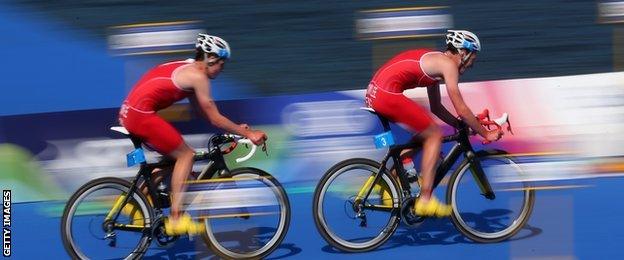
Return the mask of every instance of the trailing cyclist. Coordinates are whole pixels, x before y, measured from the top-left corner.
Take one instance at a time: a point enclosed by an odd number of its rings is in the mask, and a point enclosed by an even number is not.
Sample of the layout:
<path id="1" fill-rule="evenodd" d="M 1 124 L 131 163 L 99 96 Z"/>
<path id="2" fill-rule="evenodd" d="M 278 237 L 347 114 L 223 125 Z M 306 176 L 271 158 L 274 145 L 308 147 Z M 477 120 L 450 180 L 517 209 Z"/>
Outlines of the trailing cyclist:
<path id="1" fill-rule="evenodd" d="M 487 130 L 478 122 L 473 113 L 464 101 L 458 87 L 459 76 L 472 66 L 481 48 L 479 40 L 475 34 L 464 30 L 449 30 L 446 36 L 446 49 L 443 53 L 426 49 L 416 49 L 403 52 L 397 55 L 385 63 L 374 75 L 368 87 L 365 100 L 368 107 L 372 108 L 380 115 L 395 123 L 399 123 L 413 133 L 418 133 L 412 138 L 421 138 L 423 142 L 423 152 L 421 168 L 422 183 L 420 197 L 415 201 L 414 210 L 417 215 L 443 217 L 451 215 L 451 207 L 440 202 L 432 194 L 432 188 L 434 177 L 434 167 L 439 157 L 442 133 L 440 128 L 423 107 L 402 94 L 405 90 L 418 87 L 427 87 L 430 106 L 431 111 L 443 121 L 454 127 L 458 127 L 461 122 L 442 105 L 439 87 L 441 80 L 445 83 L 448 94 L 456 111 L 463 122 L 488 141 L 496 141 L 503 135 L 502 130 Z M 415 174 L 412 158 L 414 153 L 414 149 L 407 149 L 401 152 L 401 159 L 404 167 L 409 175 Z"/>
<path id="2" fill-rule="evenodd" d="M 164 222 L 167 235 L 194 234 L 200 233 L 203 227 L 201 223 L 194 222 L 188 214 L 181 214 L 180 209 L 182 202 L 182 193 L 185 189 L 184 182 L 190 173 L 193 162 L 194 150 L 185 143 L 180 133 L 169 123 L 157 115 L 156 111 L 163 109 L 184 98 L 188 98 L 197 109 L 211 124 L 228 132 L 243 136 L 251 140 L 256 145 L 262 144 L 267 138 L 266 134 L 259 130 L 252 130 L 245 124 L 236 124 L 221 114 L 211 96 L 211 79 L 215 79 L 223 69 L 225 61 L 230 58 L 231 52 L 228 43 L 219 37 L 199 33 L 196 44 L 196 54 L 194 59 L 164 63 L 150 70 L 137 82 L 120 109 L 119 116 L 120 123 L 133 135 L 140 138 L 160 153 L 176 159 L 171 182 L 171 217 Z"/>

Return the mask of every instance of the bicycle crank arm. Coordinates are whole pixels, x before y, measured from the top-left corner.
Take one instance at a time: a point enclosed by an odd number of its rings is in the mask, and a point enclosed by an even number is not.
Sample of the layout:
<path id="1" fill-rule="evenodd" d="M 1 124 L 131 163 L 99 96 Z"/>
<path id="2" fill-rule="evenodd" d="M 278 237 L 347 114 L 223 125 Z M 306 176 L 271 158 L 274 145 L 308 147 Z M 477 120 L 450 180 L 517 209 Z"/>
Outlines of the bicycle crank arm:
<path id="1" fill-rule="evenodd" d="M 107 233 L 104 238 L 104 240 L 108 240 L 108 246 L 111 247 L 116 247 L 116 233 L 114 232 L 110 232 L 112 233 Z"/>

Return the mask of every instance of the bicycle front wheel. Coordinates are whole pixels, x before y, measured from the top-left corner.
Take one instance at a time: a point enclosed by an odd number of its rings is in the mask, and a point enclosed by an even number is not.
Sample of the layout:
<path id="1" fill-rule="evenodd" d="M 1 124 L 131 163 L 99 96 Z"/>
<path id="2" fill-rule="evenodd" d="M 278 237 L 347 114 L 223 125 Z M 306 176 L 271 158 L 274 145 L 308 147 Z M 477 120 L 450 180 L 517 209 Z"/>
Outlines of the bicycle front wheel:
<path id="1" fill-rule="evenodd" d="M 285 237 L 289 226 L 291 212 L 288 198 L 285 191 L 279 182 L 269 174 L 259 169 L 253 168 L 239 168 L 232 171 L 228 178 L 207 180 L 205 186 L 213 193 L 206 195 L 214 201 L 208 203 L 209 209 L 205 210 L 203 215 L 206 231 L 203 235 L 204 241 L 216 254 L 225 259 L 260 259 L 266 257 L 278 247 Z M 201 179 L 198 183 L 202 183 Z"/>
<path id="2" fill-rule="evenodd" d="M 61 233 L 64 247 L 72 259 L 138 259 L 142 257 L 150 243 L 150 234 L 153 218 L 152 208 L 146 202 L 146 198 L 138 190 L 129 197 L 126 204 L 122 206 L 124 198 L 128 196 L 131 184 L 123 179 L 115 178 L 102 178 L 91 181 L 80 188 L 69 200 L 64 210 L 61 222 Z"/>
<path id="3" fill-rule="evenodd" d="M 459 231 L 473 241 L 484 243 L 489 243 L 503 241 L 515 235 L 524 227 L 530 216 L 534 203 L 535 195 L 529 184 L 523 180 L 524 173 L 519 165 L 514 162 L 513 158 L 502 151 L 479 151 L 475 160 L 479 161 L 493 192 L 495 196 L 488 198 L 484 195 L 476 176 L 470 169 L 472 163 L 463 163 L 451 176 L 447 193 L 447 202 L 453 206 L 452 222 Z"/>
<path id="4" fill-rule="evenodd" d="M 317 228 L 325 240 L 332 246 L 345 252 L 364 252 L 372 250 L 383 244 L 393 233 L 399 224 L 400 200 L 400 193 L 392 177 L 385 170 L 378 183 L 373 183 L 380 167 L 379 163 L 368 159 L 356 158 L 343 161 L 335 165 L 327 171 L 320 181 L 316 188 L 313 201 L 313 216 Z M 365 194 L 372 190 L 367 200 L 363 201 Z"/>

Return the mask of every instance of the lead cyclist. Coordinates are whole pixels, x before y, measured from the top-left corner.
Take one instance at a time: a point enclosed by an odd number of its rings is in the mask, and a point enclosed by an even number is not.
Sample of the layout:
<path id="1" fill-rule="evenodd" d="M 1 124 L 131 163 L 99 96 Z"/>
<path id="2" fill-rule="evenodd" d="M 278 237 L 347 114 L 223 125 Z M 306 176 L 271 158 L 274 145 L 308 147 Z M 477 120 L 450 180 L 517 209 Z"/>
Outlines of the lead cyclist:
<path id="1" fill-rule="evenodd" d="M 451 215 L 451 207 L 442 203 L 432 195 L 435 166 L 438 159 L 443 135 L 440 128 L 422 106 L 403 95 L 404 90 L 419 87 L 426 87 L 431 111 L 443 121 L 454 127 L 458 127 L 460 123 L 458 119 L 447 110 L 441 103 L 440 90 L 440 82 L 444 82 L 451 101 L 461 120 L 487 141 L 496 141 L 504 134 L 500 129 L 487 130 L 478 122 L 470 108 L 466 105 L 458 86 L 459 76 L 473 65 L 481 48 L 481 44 L 478 38 L 474 33 L 463 30 L 448 30 L 445 39 L 447 48 L 442 52 L 425 49 L 416 49 L 403 52 L 392 58 L 377 70 L 369 84 L 365 100 L 368 107 L 372 108 L 380 115 L 391 121 L 403 125 L 414 134 L 414 138 L 423 138 L 423 153 L 421 165 L 422 183 L 420 197 L 415 201 L 414 210 L 417 215 L 426 216 L 445 217 Z M 401 151 L 401 160 L 408 175 L 415 173 L 414 166 L 412 159 L 414 152 L 413 148 Z M 388 192 L 382 191 L 382 195 Z"/>

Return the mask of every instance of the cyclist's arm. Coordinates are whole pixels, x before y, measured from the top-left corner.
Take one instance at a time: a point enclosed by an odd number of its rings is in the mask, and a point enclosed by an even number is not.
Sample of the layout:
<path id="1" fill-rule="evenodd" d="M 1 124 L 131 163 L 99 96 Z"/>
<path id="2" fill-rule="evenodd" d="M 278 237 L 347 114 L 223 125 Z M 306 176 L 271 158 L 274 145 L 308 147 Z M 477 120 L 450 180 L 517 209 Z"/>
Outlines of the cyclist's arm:
<path id="1" fill-rule="evenodd" d="M 221 114 L 210 94 L 210 83 L 206 77 L 197 77 L 194 81 L 193 88 L 196 95 L 189 97 L 190 101 L 199 109 L 201 114 L 213 125 L 228 132 L 243 136 L 248 136 L 249 130 L 233 122 Z"/>
<path id="2" fill-rule="evenodd" d="M 458 81 L 459 73 L 455 64 L 452 63 L 452 61 L 445 59 L 440 59 L 439 62 L 440 73 L 443 77 L 447 90 L 447 92 L 456 111 L 462 120 L 472 129 L 480 135 L 485 138 L 487 134 L 487 130 L 478 122 L 474 114 L 466 104 L 463 99 L 458 86 Z"/>
<path id="3" fill-rule="evenodd" d="M 435 84 L 435 85 L 428 87 L 427 90 L 429 101 L 430 109 L 434 115 L 435 115 L 447 124 L 455 128 L 459 128 L 460 122 L 451 112 L 447 110 L 441 102 L 441 97 L 440 93 L 439 84 Z"/>

